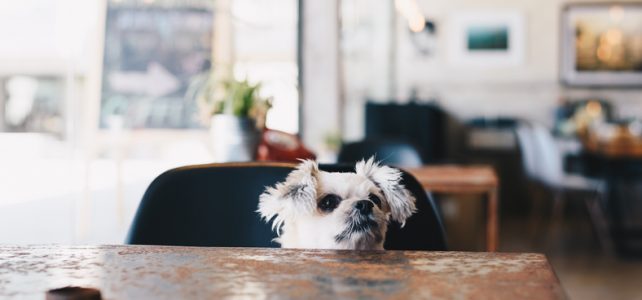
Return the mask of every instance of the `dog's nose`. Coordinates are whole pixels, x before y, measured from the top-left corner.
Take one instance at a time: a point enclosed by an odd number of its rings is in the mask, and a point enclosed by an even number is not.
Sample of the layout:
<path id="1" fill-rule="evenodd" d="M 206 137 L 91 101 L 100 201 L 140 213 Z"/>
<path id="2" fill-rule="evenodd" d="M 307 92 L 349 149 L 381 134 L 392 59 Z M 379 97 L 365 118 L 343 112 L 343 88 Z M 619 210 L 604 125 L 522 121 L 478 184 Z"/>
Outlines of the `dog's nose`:
<path id="1" fill-rule="evenodd" d="M 367 200 L 361 200 L 357 202 L 356 201 L 355 208 L 358 210 L 363 214 L 368 214 L 372 212 L 373 204 L 371 201 Z"/>

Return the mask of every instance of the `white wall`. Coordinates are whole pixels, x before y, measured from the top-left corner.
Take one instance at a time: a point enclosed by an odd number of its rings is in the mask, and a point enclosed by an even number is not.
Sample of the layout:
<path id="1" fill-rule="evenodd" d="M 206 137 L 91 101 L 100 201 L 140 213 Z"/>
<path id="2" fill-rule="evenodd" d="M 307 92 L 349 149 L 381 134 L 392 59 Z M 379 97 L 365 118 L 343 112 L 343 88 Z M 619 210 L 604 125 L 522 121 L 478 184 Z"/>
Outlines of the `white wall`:
<path id="1" fill-rule="evenodd" d="M 373 65 L 389 63 L 384 54 L 364 62 L 347 61 L 344 66 L 348 83 L 345 87 L 346 109 L 344 137 L 350 141 L 363 137 L 363 118 L 364 98 L 371 97 L 383 100 L 394 98 L 400 101 L 406 100 L 414 88 L 420 99 L 434 98 L 449 111 L 462 119 L 478 116 L 515 116 L 551 124 L 554 108 L 562 98 L 602 97 L 612 101 L 616 106 L 616 112 L 623 117 L 642 116 L 642 89 L 569 89 L 559 84 L 559 49 L 560 15 L 563 5 L 569 1 L 557 0 L 519 1 L 509 0 L 452 0 L 448 1 L 430 0 L 417 0 L 426 18 L 436 21 L 437 29 L 436 53 L 428 56 L 421 56 L 411 43 L 409 31 L 402 17 L 397 18 L 396 41 L 396 90 L 394 94 L 377 97 L 376 89 L 387 84 L 385 76 L 372 76 Z M 460 12 L 481 10 L 500 11 L 517 11 L 525 17 L 525 50 L 523 63 L 515 66 L 491 67 L 457 66 L 449 60 L 449 42 L 452 16 Z M 385 16 L 389 11 L 382 10 L 381 6 L 372 5 L 380 9 L 369 12 L 370 19 L 386 22 Z M 365 86 L 358 80 L 349 77 L 363 77 L 371 79 Z M 378 31 L 379 35 L 386 36 L 386 32 Z M 376 54 L 378 49 L 370 49 Z"/>

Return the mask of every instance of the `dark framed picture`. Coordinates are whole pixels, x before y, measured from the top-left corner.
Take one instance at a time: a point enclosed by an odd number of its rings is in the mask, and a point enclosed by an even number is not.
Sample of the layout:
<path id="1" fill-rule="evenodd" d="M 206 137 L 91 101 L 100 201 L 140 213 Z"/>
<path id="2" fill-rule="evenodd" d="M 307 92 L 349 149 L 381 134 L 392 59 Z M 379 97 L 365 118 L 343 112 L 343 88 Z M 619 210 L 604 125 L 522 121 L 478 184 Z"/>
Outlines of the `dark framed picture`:
<path id="1" fill-rule="evenodd" d="M 581 4 L 577 3 L 566 6 L 562 13 L 561 44 L 561 78 L 564 83 L 573 86 L 617 86 L 642 87 L 642 3 L 625 3 L 613 4 L 601 3 Z"/>

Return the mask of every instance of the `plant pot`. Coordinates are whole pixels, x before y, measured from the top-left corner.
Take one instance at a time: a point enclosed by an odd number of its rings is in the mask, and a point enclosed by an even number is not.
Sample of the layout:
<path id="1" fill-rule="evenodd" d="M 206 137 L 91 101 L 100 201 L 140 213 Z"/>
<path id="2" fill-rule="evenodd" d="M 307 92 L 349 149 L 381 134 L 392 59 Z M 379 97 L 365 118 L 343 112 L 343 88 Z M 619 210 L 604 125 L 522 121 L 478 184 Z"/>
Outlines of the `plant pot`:
<path id="1" fill-rule="evenodd" d="M 218 114 L 211 117 L 210 132 L 214 155 L 214 162 L 229 162 L 250 161 L 255 160 L 260 134 L 256 127 L 253 119 L 234 116 L 232 115 Z"/>

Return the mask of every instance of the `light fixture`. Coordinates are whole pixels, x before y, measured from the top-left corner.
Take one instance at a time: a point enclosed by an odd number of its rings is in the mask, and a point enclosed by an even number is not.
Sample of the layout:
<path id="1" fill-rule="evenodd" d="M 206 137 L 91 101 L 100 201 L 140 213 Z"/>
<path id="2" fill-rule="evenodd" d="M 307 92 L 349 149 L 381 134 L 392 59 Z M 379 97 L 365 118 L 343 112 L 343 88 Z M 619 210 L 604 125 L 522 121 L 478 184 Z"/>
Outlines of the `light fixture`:
<path id="1" fill-rule="evenodd" d="M 424 16 L 421 12 L 416 0 L 395 0 L 395 7 L 397 10 L 407 21 L 409 29 L 414 32 L 420 32 L 425 29 L 426 24 L 426 20 Z"/>
<path id="2" fill-rule="evenodd" d="M 410 38 L 416 49 L 423 55 L 428 55 L 434 51 L 436 40 L 435 36 L 436 30 L 435 22 L 427 20 L 421 11 L 416 0 L 395 0 L 395 8 L 406 20 L 410 31 L 412 32 Z"/>

